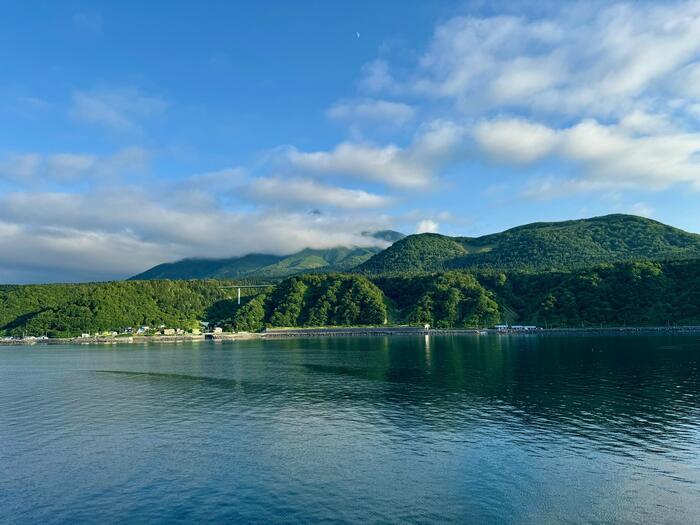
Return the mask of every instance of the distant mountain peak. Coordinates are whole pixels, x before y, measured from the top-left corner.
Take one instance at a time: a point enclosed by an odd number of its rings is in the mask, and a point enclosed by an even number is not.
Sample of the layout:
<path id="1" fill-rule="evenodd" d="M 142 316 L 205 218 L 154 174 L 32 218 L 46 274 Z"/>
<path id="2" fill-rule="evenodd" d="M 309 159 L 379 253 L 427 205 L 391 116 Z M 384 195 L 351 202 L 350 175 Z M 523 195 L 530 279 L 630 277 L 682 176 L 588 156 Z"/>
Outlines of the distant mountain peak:
<path id="1" fill-rule="evenodd" d="M 473 238 L 422 234 L 411 235 L 399 241 L 361 265 L 358 270 L 373 274 L 414 272 L 432 272 L 453 269 L 525 270 L 529 271 L 568 270 L 602 264 L 638 260 L 664 260 L 700 257 L 700 236 L 639 216 L 620 214 L 613 214 L 594 218 L 554 222 L 538 222 L 515 227 L 502 232 Z"/>
<path id="2" fill-rule="evenodd" d="M 361 236 L 369 237 L 393 243 L 398 241 L 406 237 L 406 235 L 400 232 L 392 230 L 382 230 L 378 231 L 363 231 Z"/>
<path id="3" fill-rule="evenodd" d="M 204 279 L 208 278 L 221 279 L 259 278 L 272 279 L 286 277 L 293 274 L 314 271 L 350 271 L 383 249 L 376 246 L 340 246 L 326 249 L 305 248 L 297 252 L 284 256 L 256 253 L 228 258 L 188 258 L 173 262 L 160 264 L 130 278 L 130 280 L 175 279 Z M 362 236 L 393 243 L 405 237 L 402 233 L 391 230 L 361 232 Z"/>

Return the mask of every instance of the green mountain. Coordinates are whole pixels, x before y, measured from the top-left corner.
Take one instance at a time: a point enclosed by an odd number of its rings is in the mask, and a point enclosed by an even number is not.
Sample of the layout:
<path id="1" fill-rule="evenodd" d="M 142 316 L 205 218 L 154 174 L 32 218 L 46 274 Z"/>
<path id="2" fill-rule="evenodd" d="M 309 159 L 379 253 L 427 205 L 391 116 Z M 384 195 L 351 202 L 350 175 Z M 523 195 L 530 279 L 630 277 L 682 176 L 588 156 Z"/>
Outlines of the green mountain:
<path id="1" fill-rule="evenodd" d="M 205 280 L 173 280 L 123 281 L 100 283 L 0 286 L 0 335 L 26 335 L 61 337 L 144 326 L 189 329 L 199 327 L 199 321 L 204 320 L 238 330 L 257 330 L 267 326 L 374 325 L 384 323 L 387 314 L 383 293 L 364 276 L 344 274 L 319 274 L 291 277 L 259 294 L 259 290 L 244 290 L 243 305 L 238 305 L 230 289 L 231 281 Z"/>
<path id="2" fill-rule="evenodd" d="M 559 222 L 529 224 L 498 233 L 475 238 L 463 237 L 451 237 L 435 234 L 419 234 L 406 237 L 373 257 L 358 267 L 359 271 L 370 274 L 430 272 L 457 269 L 487 269 L 541 271 L 548 270 L 569 270 L 598 264 L 639 260 L 668 260 L 700 257 L 700 235 L 689 233 L 646 218 L 628 215 L 616 214 L 588 219 Z"/>
<path id="3" fill-rule="evenodd" d="M 371 237 L 393 243 L 402 239 L 407 236 L 400 232 L 392 230 L 380 230 L 382 231 L 370 232 L 362 232 L 363 236 Z"/>
<path id="4" fill-rule="evenodd" d="M 329 249 L 308 249 L 286 256 L 263 254 L 251 254 L 240 257 L 221 259 L 186 259 L 171 263 L 160 264 L 140 274 L 133 276 L 129 280 L 181 279 L 280 279 L 291 275 L 313 271 L 327 272 L 334 271 L 347 271 L 353 269 L 381 251 L 379 247 L 338 247 Z M 401 233 L 387 230 L 373 233 L 364 232 L 363 235 L 391 242 L 404 237 Z"/>
<path id="5" fill-rule="evenodd" d="M 384 295 L 381 290 L 364 277 L 356 275 L 330 274 L 294 276 L 283 281 L 268 295 L 260 294 L 242 306 L 236 309 L 228 319 L 218 321 L 238 331 L 257 331 L 267 326 L 284 327 L 307 326 L 380 325 L 387 320 L 387 311 Z"/>
<path id="6" fill-rule="evenodd" d="M 499 322 L 531 324 L 551 327 L 700 325 L 700 258 L 677 261 L 657 262 L 644 261 L 607 264 L 566 272 L 474 272 L 454 271 L 416 275 L 403 274 L 368 277 L 355 274 L 306 274 L 290 277 L 270 287 L 244 290 L 242 305 L 238 304 L 230 281 L 205 280 L 171 281 L 164 280 L 99 283 L 0 286 L 0 335 L 36 335 L 63 336 L 147 325 L 152 327 L 193 328 L 202 320 L 236 330 L 258 330 L 267 326 L 379 325 L 387 319 L 392 323 L 428 324 L 440 328 L 463 328 L 491 326 Z"/>
<path id="7" fill-rule="evenodd" d="M 85 332 L 94 332 L 146 325 L 153 327 L 164 325 L 175 328 L 190 328 L 198 326 L 198 321 L 207 317 L 210 312 L 218 311 L 213 305 L 228 301 L 230 290 L 221 287 L 231 283 L 218 281 L 128 281 L 101 283 L 30 285 L 12 285 L 0 286 L 0 334 L 23 335 L 75 336 Z"/>
<path id="8" fill-rule="evenodd" d="M 251 254 L 240 257 L 223 259 L 185 259 L 177 262 L 160 264 L 142 273 L 130 278 L 132 280 L 177 279 L 203 279 L 210 278 L 233 279 L 242 277 L 258 269 L 278 263 L 283 257 L 273 255 L 261 254 Z"/>

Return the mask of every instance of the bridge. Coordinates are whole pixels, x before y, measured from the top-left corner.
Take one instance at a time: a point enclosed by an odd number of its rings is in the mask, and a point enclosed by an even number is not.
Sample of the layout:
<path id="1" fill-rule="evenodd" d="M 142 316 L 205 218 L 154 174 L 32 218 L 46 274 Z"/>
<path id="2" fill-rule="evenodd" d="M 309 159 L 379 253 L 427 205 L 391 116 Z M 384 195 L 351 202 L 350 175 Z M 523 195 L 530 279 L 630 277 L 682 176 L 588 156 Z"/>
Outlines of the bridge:
<path id="1" fill-rule="evenodd" d="M 237 302 L 239 306 L 241 303 L 241 289 L 256 288 L 266 288 L 275 287 L 277 284 L 260 284 L 256 285 L 235 285 L 221 286 L 220 289 L 229 289 L 233 288 L 237 289 Z"/>

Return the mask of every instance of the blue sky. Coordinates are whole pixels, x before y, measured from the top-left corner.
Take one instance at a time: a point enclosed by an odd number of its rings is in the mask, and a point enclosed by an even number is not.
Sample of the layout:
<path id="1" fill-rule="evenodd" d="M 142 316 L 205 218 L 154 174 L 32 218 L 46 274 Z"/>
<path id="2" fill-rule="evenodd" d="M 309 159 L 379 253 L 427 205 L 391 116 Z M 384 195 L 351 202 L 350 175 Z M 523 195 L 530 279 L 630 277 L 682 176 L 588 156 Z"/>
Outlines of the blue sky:
<path id="1" fill-rule="evenodd" d="M 471 236 L 494 232 L 527 222 L 587 217 L 609 213 L 636 213 L 700 233 L 700 26 L 700 2 L 575 3 L 523 2 L 286 2 L 235 4 L 231 2 L 0 2 L 0 282 L 84 281 L 126 277 L 161 262 L 192 256 L 222 257 L 254 252 L 288 253 L 303 248 L 367 243 L 361 231 L 387 228 Z"/>

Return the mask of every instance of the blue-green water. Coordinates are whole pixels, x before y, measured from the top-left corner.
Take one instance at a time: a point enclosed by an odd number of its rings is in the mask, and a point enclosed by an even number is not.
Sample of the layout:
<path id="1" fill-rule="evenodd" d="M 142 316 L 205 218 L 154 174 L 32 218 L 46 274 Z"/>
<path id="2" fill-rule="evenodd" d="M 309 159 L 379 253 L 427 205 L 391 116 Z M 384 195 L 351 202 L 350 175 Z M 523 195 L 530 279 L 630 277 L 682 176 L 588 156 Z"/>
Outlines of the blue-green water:
<path id="1" fill-rule="evenodd" d="M 338 338 L 165 345 L 0 347 L 0 523 L 284 522 L 521 523 L 700 523 L 700 337 L 694 336 L 657 337 L 471 337 Z"/>

